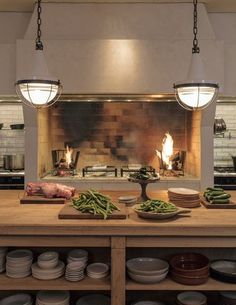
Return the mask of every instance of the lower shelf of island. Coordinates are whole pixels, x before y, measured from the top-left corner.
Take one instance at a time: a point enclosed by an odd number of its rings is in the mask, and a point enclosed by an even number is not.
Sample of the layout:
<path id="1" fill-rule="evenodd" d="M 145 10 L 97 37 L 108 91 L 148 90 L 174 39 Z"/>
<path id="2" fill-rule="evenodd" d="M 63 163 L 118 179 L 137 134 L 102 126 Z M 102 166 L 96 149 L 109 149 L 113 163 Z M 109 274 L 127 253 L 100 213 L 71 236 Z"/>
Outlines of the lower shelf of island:
<path id="1" fill-rule="evenodd" d="M 127 279 L 126 284 L 126 290 L 129 291 L 146 291 L 153 291 L 151 290 L 160 291 L 190 291 L 194 290 L 201 291 L 236 291 L 236 284 L 230 283 L 221 282 L 210 278 L 208 280 L 205 284 L 199 285 L 186 285 L 180 284 L 175 282 L 169 278 L 167 278 L 161 282 L 153 284 L 143 284 L 137 283 L 129 279 Z"/>
<path id="2" fill-rule="evenodd" d="M 103 291 L 107 291 L 111 290 L 110 276 L 106 278 L 100 279 L 94 279 L 87 277 L 80 281 L 74 282 L 68 281 L 63 277 L 57 279 L 49 280 L 40 280 L 30 276 L 23 278 L 16 279 L 8 277 L 4 274 L 0 274 L 0 284 L 1 290 L 76 290 L 87 291 L 91 290 Z"/>

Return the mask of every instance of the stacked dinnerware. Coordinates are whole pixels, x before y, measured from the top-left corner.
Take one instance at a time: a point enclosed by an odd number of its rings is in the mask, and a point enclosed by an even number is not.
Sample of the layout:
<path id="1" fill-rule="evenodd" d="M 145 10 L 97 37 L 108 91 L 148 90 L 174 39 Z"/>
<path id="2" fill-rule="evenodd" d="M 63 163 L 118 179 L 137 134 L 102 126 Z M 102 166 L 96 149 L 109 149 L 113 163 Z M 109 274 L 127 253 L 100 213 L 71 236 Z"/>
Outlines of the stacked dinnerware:
<path id="1" fill-rule="evenodd" d="M 130 195 L 126 196 L 121 196 L 118 198 L 119 202 L 128 205 L 126 206 L 131 206 L 135 204 L 136 202 L 137 204 L 137 197 L 135 196 Z"/>
<path id="2" fill-rule="evenodd" d="M 31 268 L 32 270 L 32 276 L 38 279 L 43 280 L 48 280 L 55 279 L 60 277 L 64 274 L 65 264 L 57 258 L 59 257 L 59 256 L 57 252 L 49 251 L 45 252 L 40 255 L 39 256 L 37 262 L 33 264 Z"/>
<path id="3" fill-rule="evenodd" d="M 206 296 L 202 293 L 193 291 L 188 291 L 180 293 L 179 293 L 176 298 L 176 303 L 179 305 L 207 305 L 207 300 Z"/>
<path id="4" fill-rule="evenodd" d="M 199 207 L 200 205 L 201 200 L 200 199 L 199 192 L 195 190 L 184 188 L 170 188 L 168 189 L 168 193 L 169 201 L 171 202 L 177 206 L 185 208 L 192 208 Z"/>
<path id="5" fill-rule="evenodd" d="M 36 296 L 36 305 L 69 305 L 70 295 L 68 291 L 39 291 Z"/>
<path id="6" fill-rule="evenodd" d="M 84 276 L 85 265 L 83 261 L 77 261 L 67 264 L 66 269 L 65 276 L 66 280 L 71 281 L 79 281 L 83 279 L 85 275 Z"/>
<path id="7" fill-rule="evenodd" d="M 220 281 L 231 283 L 236 283 L 236 263 L 234 260 L 230 260 L 226 259 L 227 260 L 222 259 L 220 260 L 216 260 L 211 262 L 210 267 L 210 272 L 212 277 Z"/>
<path id="8" fill-rule="evenodd" d="M 101 294 L 89 294 L 91 295 L 86 295 L 82 297 L 77 300 L 76 305 L 111 305 L 111 301 L 109 297 Z"/>
<path id="9" fill-rule="evenodd" d="M 32 305 L 33 303 L 33 301 L 30 295 L 28 294 L 22 293 L 18 293 L 4 298 L 0 301 L 0 305 Z"/>
<path id="10" fill-rule="evenodd" d="M 33 259 L 33 255 L 32 251 L 23 249 L 17 249 L 19 250 L 14 250 L 7 253 L 6 260 L 6 274 L 8 277 L 17 278 L 22 278 L 26 277 L 31 274 L 31 267 Z"/>
<path id="11" fill-rule="evenodd" d="M 224 291 L 220 292 L 220 303 L 218 304 L 223 305 L 236 305 L 236 292 L 228 291 L 226 291 L 222 292 Z"/>
<path id="12" fill-rule="evenodd" d="M 71 250 L 68 254 L 67 258 L 67 262 L 68 264 L 74 262 L 83 262 L 85 266 L 86 265 L 88 260 L 88 252 L 86 250 L 82 249 L 75 249 Z"/>
<path id="13" fill-rule="evenodd" d="M 168 273 L 169 268 L 169 264 L 165 261 L 160 259 L 143 257 L 137 257 L 139 258 L 134 258 L 129 260 L 126 262 L 127 272 L 130 278 L 137 282 L 146 284 L 151 283 L 156 283 L 161 281 L 165 279 Z"/>
<path id="14" fill-rule="evenodd" d="M 131 304 L 134 305 L 163 305 L 165 304 L 159 301 L 138 301 Z"/>
<path id="15" fill-rule="evenodd" d="M 6 261 L 7 247 L 0 247 L 0 273 L 4 271 L 5 271 L 6 265 Z"/>
<path id="16" fill-rule="evenodd" d="M 103 278 L 109 275 L 109 266 L 107 264 L 101 263 L 95 263 L 88 265 L 86 269 L 87 273 L 88 276 L 92 278 L 97 279 Z"/>
<path id="17" fill-rule="evenodd" d="M 195 253 L 185 253 L 183 254 L 178 254 L 172 257 L 170 261 L 170 266 L 171 276 L 173 280 L 179 283 L 186 285 L 199 285 L 204 283 L 208 280 L 209 274 L 209 259 L 205 256 L 201 254 Z"/>

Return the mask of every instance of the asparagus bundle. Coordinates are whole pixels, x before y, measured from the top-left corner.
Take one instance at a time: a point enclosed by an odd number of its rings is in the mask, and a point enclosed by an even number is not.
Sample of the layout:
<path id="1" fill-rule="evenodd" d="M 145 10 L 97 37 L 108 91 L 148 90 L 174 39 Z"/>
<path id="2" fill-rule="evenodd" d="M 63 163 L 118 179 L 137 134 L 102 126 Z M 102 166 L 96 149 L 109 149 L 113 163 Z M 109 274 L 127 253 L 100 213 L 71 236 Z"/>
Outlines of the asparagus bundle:
<path id="1" fill-rule="evenodd" d="M 230 202 L 230 199 L 231 195 L 227 193 L 221 188 L 210 188 L 210 187 L 206 189 L 204 193 L 204 198 L 205 196 L 206 200 L 212 204 L 226 204 Z"/>
<path id="2" fill-rule="evenodd" d="M 90 213 L 96 215 L 102 215 L 105 220 L 109 215 L 111 215 L 115 210 L 119 210 L 119 208 L 112 203 L 111 198 L 93 190 L 88 190 L 88 191 L 81 193 L 79 197 L 78 198 L 74 198 L 72 199 L 72 203 L 73 207 L 83 213 Z"/>

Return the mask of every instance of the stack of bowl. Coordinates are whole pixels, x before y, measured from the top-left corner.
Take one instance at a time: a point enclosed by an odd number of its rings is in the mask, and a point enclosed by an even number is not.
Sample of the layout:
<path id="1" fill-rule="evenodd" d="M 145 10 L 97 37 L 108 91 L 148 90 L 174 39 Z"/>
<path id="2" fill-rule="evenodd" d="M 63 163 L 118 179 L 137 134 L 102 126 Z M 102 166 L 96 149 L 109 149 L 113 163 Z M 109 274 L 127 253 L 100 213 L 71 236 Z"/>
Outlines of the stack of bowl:
<path id="1" fill-rule="evenodd" d="M 59 256 L 57 252 L 52 251 L 48 251 L 39 255 L 37 262 L 33 264 L 31 268 L 33 277 L 34 277 L 41 280 L 48 280 L 55 279 L 60 277 L 64 274 L 64 270 L 65 264 L 57 258 L 59 257 Z"/>
<path id="2" fill-rule="evenodd" d="M 205 295 L 199 292 L 191 291 L 187 291 L 185 292 L 179 293 L 176 298 L 176 303 L 179 305 L 207 305 L 207 299 Z"/>
<path id="3" fill-rule="evenodd" d="M 31 305 L 33 304 L 33 300 L 31 296 L 29 294 L 23 293 L 17 293 L 10 296 L 8 296 L 0 300 L 0 305 Z"/>
<path id="4" fill-rule="evenodd" d="M 231 292 L 223 291 L 225 292 L 220 292 L 220 305 L 236 305 L 236 292 Z"/>
<path id="5" fill-rule="evenodd" d="M 26 277 L 31 274 L 31 267 L 33 259 L 33 255 L 32 251 L 25 249 L 19 249 L 8 252 L 6 258 L 6 274 L 8 277 L 17 278 L 22 278 Z"/>
<path id="6" fill-rule="evenodd" d="M 171 276 L 173 280 L 179 283 L 186 285 L 198 285 L 202 284 L 206 282 L 209 276 L 209 259 L 205 256 L 201 254 L 195 253 L 185 253 L 183 254 L 179 254 L 172 257 L 170 261 L 171 272 Z"/>
<path id="7" fill-rule="evenodd" d="M 129 260 L 126 262 L 127 272 L 130 278 L 137 282 L 145 284 L 154 283 L 160 282 L 161 281 L 165 279 L 168 273 L 169 269 L 169 265 L 166 261 L 159 259 L 155 258 L 141 257 L 137 257 L 139 258 L 134 258 Z"/>
<path id="8" fill-rule="evenodd" d="M 75 249 L 71 250 L 68 254 L 67 258 L 67 262 L 68 264 L 74 262 L 83 262 L 85 266 L 87 265 L 88 257 L 88 252 L 86 250 L 82 249 Z"/>
<path id="9" fill-rule="evenodd" d="M 236 283 L 236 262 L 232 260 L 216 260 L 212 262 L 211 263 L 210 268 L 211 276 L 216 279 L 224 282 L 235 283 Z"/>
<path id="10" fill-rule="evenodd" d="M 101 263 L 93 263 L 89 265 L 88 264 L 86 271 L 87 271 L 87 275 L 92 278 L 97 279 L 103 278 L 108 276 L 109 274 L 109 266 L 107 264 Z"/>

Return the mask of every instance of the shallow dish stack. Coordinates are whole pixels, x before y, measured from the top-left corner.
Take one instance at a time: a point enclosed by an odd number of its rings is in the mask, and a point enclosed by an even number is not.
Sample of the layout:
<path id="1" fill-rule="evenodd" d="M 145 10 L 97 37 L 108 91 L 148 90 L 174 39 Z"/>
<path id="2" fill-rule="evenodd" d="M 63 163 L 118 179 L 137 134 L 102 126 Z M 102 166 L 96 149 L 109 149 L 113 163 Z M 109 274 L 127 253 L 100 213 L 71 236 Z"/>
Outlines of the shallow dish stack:
<path id="1" fill-rule="evenodd" d="M 68 254 L 67 258 L 67 262 L 68 264 L 74 262 L 83 262 L 85 266 L 87 265 L 88 257 L 88 252 L 86 250 L 82 249 L 75 249 L 71 250 Z"/>
<path id="2" fill-rule="evenodd" d="M 137 197 L 135 196 L 129 195 L 127 196 L 121 196 L 118 198 L 120 203 L 126 204 L 127 206 L 131 206 L 135 204 L 137 201 Z"/>
<path id="3" fill-rule="evenodd" d="M 5 271 L 6 267 L 6 261 L 7 247 L 0 247 L 0 273 L 4 271 Z"/>
<path id="4" fill-rule="evenodd" d="M 76 305 L 111 305 L 111 301 L 109 297 L 101 294 L 91 294 L 82 297 L 77 300 Z"/>
<path id="5" fill-rule="evenodd" d="M 33 277 L 34 277 L 41 280 L 48 280 L 55 279 L 60 277 L 64 274 L 64 270 L 65 264 L 57 258 L 59 257 L 59 256 L 57 252 L 50 251 L 42 253 L 38 258 L 38 261 L 32 265 L 32 273 Z"/>
<path id="6" fill-rule="evenodd" d="M 19 249 L 17 250 L 9 251 L 6 257 L 6 274 L 8 277 L 17 278 L 23 278 L 29 276 L 31 273 L 31 267 L 33 259 L 33 253 L 29 250 Z"/>
<path id="7" fill-rule="evenodd" d="M 87 275 L 92 278 L 97 279 L 103 278 L 108 276 L 109 274 L 109 266 L 107 264 L 101 263 L 94 263 L 89 265 L 88 264 L 86 271 L 87 271 Z"/>
<path id="8" fill-rule="evenodd" d="M 169 264 L 165 261 L 160 259 L 143 257 L 138 257 L 140 258 L 135 258 L 131 259 L 126 262 L 127 272 L 130 278 L 137 282 L 146 284 L 159 282 L 165 279 L 168 273 L 169 268 Z"/>
<path id="9" fill-rule="evenodd" d="M 36 305 L 69 305 L 70 295 L 68 291 L 39 291 L 36 296 Z"/>
<path id="10" fill-rule="evenodd" d="M 171 258 L 170 263 L 171 276 L 173 280 L 179 283 L 186 285 L 198 285 L 202 284 L 206 282 L 209 276 L 209 259 L 205 256 L 201 254 L 195 253 L 186 253 L 184 254 L 180 254 L 176 255 Z"/>
<path id="11" fill-rule="evenodd" d="M 216 279 L 224 282 L 235 283 L 236 283 L 236 262 L 231 260 L 218 260 L 211 262 L 210 268 L 211 276 Z"/>
<path id="12" fill-rule="evenodd" d="M 84 262 L 80 261 L 76 262 L 74 262 L 67 264 L 66 269 L 65 276 L 66 280 L 76 282 L 74 281 L 79 281 L 83 279 L 85 275 L 84 274 L 85 267 Z"/>
<path id="13" fill-rule="evenodd" d="M 0 301 L 0 305 L 32 305 L 33 303 L 33 301 L 30 295 L 28 294 L 22 293 L 18 293 L 4 298 Z"/>
<path id="14" fill-rule="evenodd" d="M 195 190 L 184 188 L 170 188 L 169 187 L 168 192 L 169 201 L 173 203 L 177 206 L 185 208 L 192 208 L 199 207 L 200 205 L 201 200 L 200 199 L 199 192 Z"/>
<path id="15" fill-rule="evenodd" d="M 207 299 L 205 295 L 199 292 L 191 291 L 187 291 L 185 292 L 179 293 L 176 298 L 176 303 L 179 305 L 207 305 Z"/>
<path id="16" fill-rule="evenodd" d="M 220 305 L 236 305 L 236 292 L 231 292 L 223 291 L 225 292 L 220 292 Z"/>

